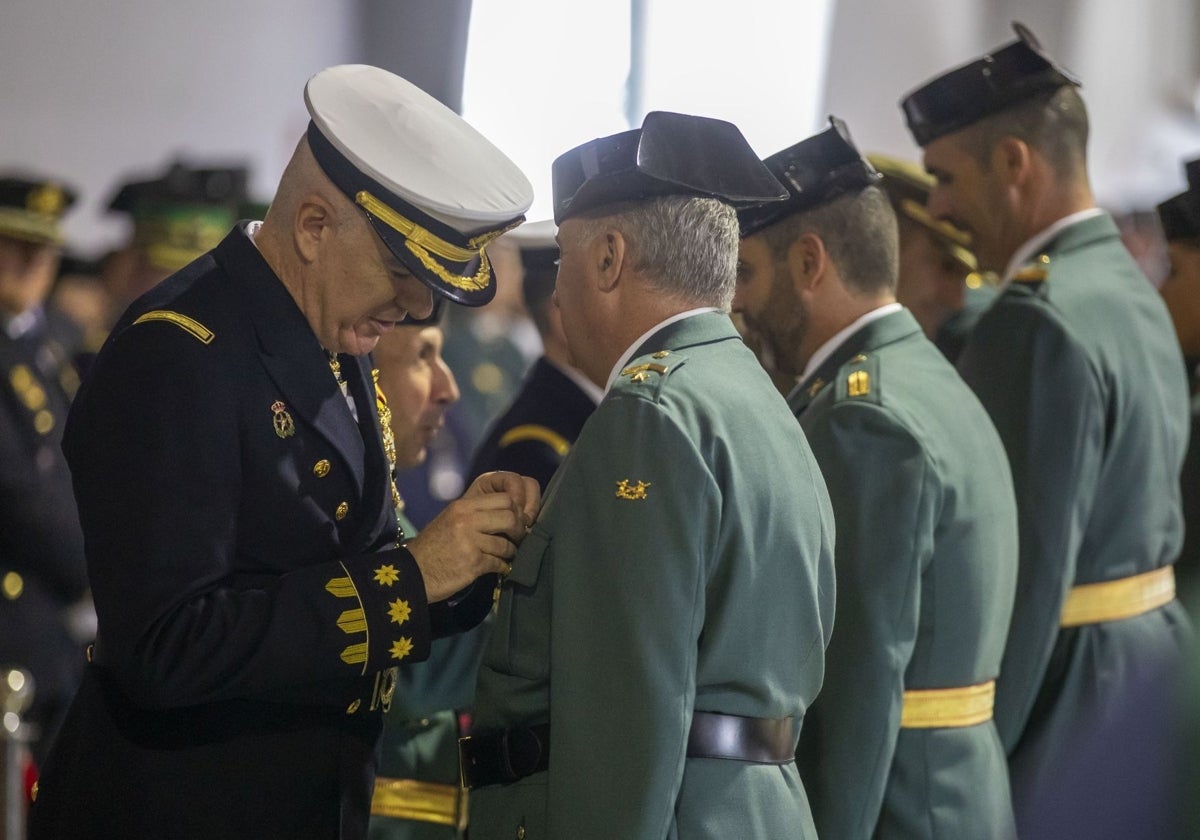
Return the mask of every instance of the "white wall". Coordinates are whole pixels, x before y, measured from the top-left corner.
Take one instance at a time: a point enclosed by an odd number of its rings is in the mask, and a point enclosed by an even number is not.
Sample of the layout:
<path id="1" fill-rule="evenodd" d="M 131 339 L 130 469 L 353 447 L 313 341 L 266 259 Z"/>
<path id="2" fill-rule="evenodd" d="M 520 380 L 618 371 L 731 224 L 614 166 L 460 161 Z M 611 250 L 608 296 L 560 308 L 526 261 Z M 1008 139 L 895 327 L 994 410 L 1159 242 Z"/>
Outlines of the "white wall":
<path id="1" fill-rule="evenodd" d="M 102 211 L 119 181 L 136 172 L 153 178 L 175 154 L 215 162 L 246 160 L 250 165 L 255 196 L 267 199 L 307 121 L 301 93 L 308 76 L 325 66 L 357 59 L 357 6 L 340 0 L 201 0 L 3 0 L 0 12 L 0 169 L 22 167 L 60 176 L 79 191 L 82 198 L 67 218 L 67 235 L 77 250 L 90 256 L 115 243 L 124 234 L 124 220 Z"/>

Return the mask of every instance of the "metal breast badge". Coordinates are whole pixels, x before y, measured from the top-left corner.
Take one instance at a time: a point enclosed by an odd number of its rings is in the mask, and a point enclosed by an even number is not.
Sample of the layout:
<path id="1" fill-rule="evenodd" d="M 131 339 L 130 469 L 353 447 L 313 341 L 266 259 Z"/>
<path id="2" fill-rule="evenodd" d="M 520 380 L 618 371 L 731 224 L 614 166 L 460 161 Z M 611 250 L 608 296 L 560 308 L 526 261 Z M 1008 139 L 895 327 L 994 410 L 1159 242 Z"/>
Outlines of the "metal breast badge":
<path id="1" fill-rule="evenodd" d="M 274 430 L 279 438 L 285 439 L 293 435 L 295 431 L 295 426 L 293 418 L 289 412 L 285 403 L 281 401 L 276 401 L 270 406 L 273 413 L 273 424 Z"/>

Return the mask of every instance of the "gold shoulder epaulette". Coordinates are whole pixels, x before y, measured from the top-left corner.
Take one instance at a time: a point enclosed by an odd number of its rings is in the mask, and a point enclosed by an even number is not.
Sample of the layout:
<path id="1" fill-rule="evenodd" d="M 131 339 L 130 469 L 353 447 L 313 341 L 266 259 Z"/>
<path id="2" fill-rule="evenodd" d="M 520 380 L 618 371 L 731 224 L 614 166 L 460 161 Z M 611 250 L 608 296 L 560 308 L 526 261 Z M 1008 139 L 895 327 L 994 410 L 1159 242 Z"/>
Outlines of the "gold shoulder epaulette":
<path id="1" fill-rule="evenodd" d="M 174 324 L 190 334 L 204 344 L 211 344 L 215 334 L 202 324 L 194 319 L 176 312 L 165 310 L 155 310 L 144 313 L 133 322 L 134 325 L 152 321 L 164 321 Z"/>
<path id="2" fill-rule="evenodd" d="M 1050 262 L 1050 258 L 1048 254 L 1042 254 L 1037 258 L 1036 262 L 1023 267 L 1016 272 L 1012 278 L 1014 282 L 1023 283 L 1041 283 L 1045 281 L 1048 275 L 1048 266 Z"/>
<path id="3" fill-rule="evenodd" d="M 849 398 L 866 400 L 872 402 L 879 402 L 878 386 L 879 372 L 879 362 L 877 357 L 859 353 L 839 369 L 836 382 L 837 388 L 835 398 L 837 402 Z"/>

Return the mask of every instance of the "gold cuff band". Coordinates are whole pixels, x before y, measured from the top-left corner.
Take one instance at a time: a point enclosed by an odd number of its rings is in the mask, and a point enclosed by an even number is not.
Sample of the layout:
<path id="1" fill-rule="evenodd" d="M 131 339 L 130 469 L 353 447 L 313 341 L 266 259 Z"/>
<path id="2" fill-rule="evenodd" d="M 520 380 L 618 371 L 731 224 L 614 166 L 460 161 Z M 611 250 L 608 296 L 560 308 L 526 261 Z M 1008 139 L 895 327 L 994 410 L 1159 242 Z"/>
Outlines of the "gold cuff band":
<path id="1" fill-rule="evenodd" d="M 377 777 L 371 807 L 371 815 L 419 821 L 464 828 L 467 813 L 466 804 L 467 793 L 457 785 L 419 781 L 415 780 Z"/>
<path id="2" fill-rule="evenodd" d="M 1079 585 L 1069 591 L 1062 610 L 1060 626 L 1070 627 L 1118 620 L 1133 617 L 1150 611 L 1171 602 L 1175 597 L 1175 579 L 1173 566 L 1166 566 L 1149 572 L 1111 581 Z"/>
<path id="3" fill-rule="evenodd" d="M 963 687 L 935 689 L 905 690 L 903 697 L 901 728 L 938 728 L 967 727 L 992 719 L 995 691 L 995 680 L 990 680 L 980 684 Z"/>

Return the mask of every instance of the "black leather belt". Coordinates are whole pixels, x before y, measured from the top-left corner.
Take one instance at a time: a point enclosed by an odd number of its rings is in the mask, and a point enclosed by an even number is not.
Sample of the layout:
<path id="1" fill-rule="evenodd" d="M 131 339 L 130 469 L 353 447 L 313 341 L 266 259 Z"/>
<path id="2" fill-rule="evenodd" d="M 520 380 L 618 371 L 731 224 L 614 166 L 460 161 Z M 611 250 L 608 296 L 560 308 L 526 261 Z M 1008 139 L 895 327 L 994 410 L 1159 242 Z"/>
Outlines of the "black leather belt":
<path id="1" fill-rule="evenodd" d="M 783 764 L 794 760 L 795 728 L 793 718 L 765 719 L 698 711 L 694 713 L 687 746 L 687 757 L 736 760 L 764 764 Z M 473 735 L 459 740 L 461 782 L 465 788 L 472 789 L 497 784 L 509 784 L 536 773 L 545 771 L 549 768 L 550 728 L 548 724 Z"/>

